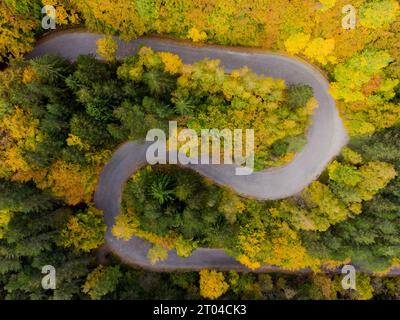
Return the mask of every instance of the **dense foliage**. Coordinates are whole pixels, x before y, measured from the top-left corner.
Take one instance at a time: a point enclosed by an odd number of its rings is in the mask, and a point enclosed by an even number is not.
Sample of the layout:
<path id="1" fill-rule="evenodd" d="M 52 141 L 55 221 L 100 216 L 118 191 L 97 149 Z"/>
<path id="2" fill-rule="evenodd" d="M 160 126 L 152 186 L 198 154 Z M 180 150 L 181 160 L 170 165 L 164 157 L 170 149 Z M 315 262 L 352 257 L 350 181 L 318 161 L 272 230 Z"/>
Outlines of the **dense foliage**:
<path id="1" fill-rule="evenodd" d="M 256 74 L 247 68 L 226 73 L 216 60 L 203 60 L 190 65 L 184 65 L 178 56 L 168 53 L 154 53 L 150 48 L 141 48 L 136 57 L 126 59 L 118 71 L 118 76 L 126 82 L 126 88 L 132 92 L 136 88 L 148 88 L 148 92 L 142 92 L 145 96 L 139 105 L 126 100 L 115 112 L 122 122 L 119 132 L 128 134 L 125 138 L 136 139 L 151 128 L 165 128 L 165 123 L 159 120 L 176 118 L 180 128 L 195 129 L 199 137 L 202 129 L 230 129 L 233 133 L 234 129 L 254 129 L 255 143 L 255 169 L 262 169 L 269 166 L 285 164 L 303 145 L 304 135 L 310 121 L 310 116 L 317 105 L 311 87 L 302 85 L 286 87 L 283 80 L 268 78 Z M 293 94 L 301 97 L 294 106 L 289 100 L 293 98 Z M 141 125 L 137 122 L 141 117 L 142 121 Z"/>
<path id="2" fill-rule="evenodd" d="M 156 245 L 149 253 L 152 263 L 167 258 L 166 251 L 175 247 L 179 256 L 188 256 L 197 246 L 223 248 L 249 268 L 257 268 L 264 262 L 294 270 L 306 267 L 316 268 L 333 260 L 345 262 L 348 258 L 353 260 L 353 251 L 344 251 L 347 247 L 336 244 L 335 249 L 340 252 L 341 256 L 323 256 L 316 260 L 307 251 L 305 246 L 310 240 L 302 241 L 301 236 L 303 231 L 327 231 L 321 235 L 328 235 L 331 231 L 330 227 L 346 220 L 352 221 L 354 217 L 361 214 L 363 205 L 371 206 L 369 202 L 377 192 L 383 189 L 396 175 L 393 165 L 386 162 L 374 161 L 364 162 L 361 155 L 350 149 L 345 149 L 342 157 L 332 163 L 327 170 L 326 177 L 314 182 L 303 191 L 300 197 L 278 201 L 262 202 L 241 198 L 230 191 L 210 184 L 193 172 L 173 166 L 147 167 L 134 174 L 125 187 L 122 204 L 122 212 L 118 217 L 113 232 L 117 237 L 127 240 L 132 236 L 142 237 Z M 398 251 L 386 246 L 388 253 L 387 261 L 390 266 L 398 256 Z M 371 269 L 378 270 L 373 257 L 364 259 L 364 263 L 371 263 Z M 388 224 L 388 232 L 394 232 L 392 241 L 396 244 L 397 234 Z M 329 246 L 336 243 L 331 239 L 326 239 Z M 347 222 L 339 224 L 338 228 L 345 226 Z M 354 264 L 360 260 L 354 255 Z M 354 241 L 354 235 L 349 237 Z"/>
<path id="3" fill-rule="evenodd" d="M 349 3 L 344 0 L 329 1 L 299 0 L 271 0 L 235 1 L 231 0 L 217 1 L 137 1 L 121 0 L 106 8 L 99 9 L 97 0 L 73 1 L 84 18 L 88 27 L 108 33 L 118 34 L 124 38 L 134 38 L 146 32 L 166 33 L 198 41 L 208 41 L 221 44 L 254 46 L 297 54 L 323 66 L 333 76 L 332 93 L 339 102 L 339 107 L 351 135 L 370 133 L 393 125 L 400 116 L 400 109 L 398 103 L 393 103 L 394 88 L 399 85 L 399 20 L 400 6 L 396 0 L 363 1 L 358 0 L 351 3 L 359 14 L 356 18 L 358 22 L 355 29 L 342 30 L 342 8 Z M 126 19 L 116 23 L 114 17 L 120 12 L 124 12 Z"/>
<path id="4" fill-rule="evenodd" d="M 245 1 L 223 0 L 219 1 L 153 0 L 121 0 L 105 3 L 99 0 L 46 0 L 41 4 L 51 4 L 55 6 L 57 14 L 57 24 L 62 25 L 84 22 L 89 29 L 120 36 L 124 39 L 132 39 L 147 33 L 169 34 L 199 42 L 207 41 L 220 44 L 252 46 L 281 51 L 300 56 L 320 65 L 330 74 L 332 81 L 332 93 L 338 101 L 341 112 L 352 135 L 368 133 L 393 125 L 400 114 L 399 104 L 393 102 L 394 93 L 399 85 L 399 20 L 400 6 L 397 0 L 357 0 L 350 3 L 356 9 L 356 28 L 345 31 L 342 26 L 343 13 L 342 8 L 349 3 L 344 0 L 319 1 L 315 0 L 259 0 Z M 0 42 L 0 54 L 4 57 L 19 56 L 30 49 L 34 39 L 34 32 L 40 32 L 40 0 L 8 1 L 2 2 L 0 10 L 6 20 L 10 9 L 17 16 L 0 27 L 5 30 L 4 35 Z M 108 55 L 114 51 L 112 42 L 102 44 L 103 53 Z"/>
<path id="5" fill-rule="evenodd" d="M 331 268 L 350 261 L 360 268 L 382 272 L 399 264 L 400 246 L 399 212 L 400 128 L 400 7 L 397 0 L 352 0 L 356 13 L 356 28 L 347 30 L 342 27 L 342 8 L 349 3 L 345 0 L 134 0 L 2 0 L 0 4 L 0 117 L 0 299 L 162 299 L 175 298 L 292 299 L 400 299 L 400 278 L 358 276 L 357 291 L 342 291 L 339 276 L 316 274 L 305 276 L 223 273 L 207 269 L 198 273 L 160 274 L 124 267 L 110 257 L 105 264 L 93 258 L 104 241 L 103 214 L 94 208 L 92 200 L 100 171 L 118 144 L 130 139 L 140 139 L 152 128 L 166 128 L 169 120 L 177 120 L 180 128 L 254 128 L 256 132 L 256 169 L 286 164 L 305 143 L 304 134 L 316 104 L 308 86 L 285 87 L 282 81 L 259 76 L 245 68 L 226 73 L 216 61 L 205 60 L 185 66 L 178 56 L 142 48 L 138 55 L 116 62 L 117 45 L 111 34 L 127 40 L 146 34 L 165 34 L 191 40 L 198 45 L 205 42 L 256 47 L 301 57 L 323 69 L 330 82 L 330 89 L 352 141 L 318 179 L 297 196 L 280 201 L 262 202 L 241 198 L 229 190 L 215 186 L 192 172 L 169 166 L 146 167 L 135 174 L 125 187 L 121 212 L 113 229 L 115 235 L 126 240 L 133 236 L 143 237 L 155 245 L 147 253 L 152 264 L 166 258 L 170 249 L 175 248 L 180 256 L 186 257 L 199 246 L 222 248 L 252 270 L 266 263 L 293 270 L 306 267 Z M 18 60 L 31 50 L 36 40 L 44 31 L 41 27 L 42 5 L 55 5 L 58 27 L 83 23 L 88 29 L 108 35 L 98 41 L 98 53 L 106 62 L 98 61 L 90 56 L 81 56 L 74 64 L 53 55 L 29 61 Z M 41 267 L 50 264 L 57 268 L 57 290 L 41 289 Z"/>
<path id="6" fill-rule="evenodd" d="M 366 269 L 384 270 L 391 266 L 392 259 L 398 260 L 400 256 L 400 234 L 399 223 L 400 201 L 400 180 L 398 176 L 373 199 L 363 205 L 363 213 L 359 216 L 337 225 L 324 233 L 314 234 L 305 234 L 312 254 L 330 259 L 343 260 L 349 257 L 358 265 Z M 373 161 L 386 161 L 392 163 L 399 173 L 400 168 L 399 155 L 400 127 L 396 126 L 381 132 L 371 137 L 365 137 L 354 140 L 351 145 L 362 154 L 364 158 Z"/>
<path id="7" fill-rule="evenodd" d="M 72 299 L 81 296 L 80 289 L 81 284 L 89 270 L 94 263 L 93 257 L 87 254 L 79 253 L 75 250 L 65 249 L 61 236 L 62 229 L 66 227 L 69 220 L 75 217 L 75 209 L 70 207 L 48 194 L 37 189 L 30 184 L 22 184 L 0 180 L 1 195 L 0 212 L 8 211 L 11 215 L 8 224 L 4 228 L 0 242 L 0 297 L 10 299 Z M 43 290 L 40 279 L 44 276 L 41 272 L 42 266 L 51 265 L 57 269 L 57 285 L 56 290 Z"/>
<path id="8" fill-rule="evenodd" d="M 40 189 L 49 189 L 70 204 L 75 205 L 81 202 L 90 203 L 101 167 L 108 159 L 116 145 L 127 140 L 144 138 L 148 130 L 155 128 L 166 128 L 169 120 L 176 119 L 181 126 L 203 122 L 221 129 L 235 125 L 245 129 L 254 125 L 267 126 L 269 117 L 276 119 L 269 127 L 275 134 L 265 141 L 262 130 L 256 138 L 257 147 L 262 151 L 256 159 L 262 169 L 268 163 L 285 163 L 302 144 L 292 142 L 305 133 L 314 104 L 308 94 L 304 106 L 298 107 L 292 116 L 284 99 L 294 88 L 285 89 L 284 82 L 258 76 L 246 69 L 242 75 L 238 70 L 227 75 L 216 61 L 203 61 L 192 66 L 183 64 L 177 56 L 167 53 L 153 53 L 149 48 L 142 48 L 137 56 L 127 58 L 123 64 L 100 62 L 90 56 L 80 56 L 75 64 L 54 56 L 45 56 L 26 62 L 18 61 L 0 75 L 2 81 L 0 91 L 2 103 L 0 113 L 2 143 L 0 147 L 0 176 L 16 181 L 33 181 Z M 216 119 L 235 117 L 229 113 L 247 113 L 252 104 L 232 93 L 229 97 L 227 91 L 248 84 L 248 88 L 243 87 L 243 94 L 247 93 L 249 99 L 258 99 L 259 103 L 253 115 L 241 123 L 214 123 Z M 267 108 L 265 121 L 256 120 L 255 113 Z M 196 96 L 190 97 L 193 91 L 198 92 Z M 203 86 L 203 91 L 198 90 L 197 86 Z"/>

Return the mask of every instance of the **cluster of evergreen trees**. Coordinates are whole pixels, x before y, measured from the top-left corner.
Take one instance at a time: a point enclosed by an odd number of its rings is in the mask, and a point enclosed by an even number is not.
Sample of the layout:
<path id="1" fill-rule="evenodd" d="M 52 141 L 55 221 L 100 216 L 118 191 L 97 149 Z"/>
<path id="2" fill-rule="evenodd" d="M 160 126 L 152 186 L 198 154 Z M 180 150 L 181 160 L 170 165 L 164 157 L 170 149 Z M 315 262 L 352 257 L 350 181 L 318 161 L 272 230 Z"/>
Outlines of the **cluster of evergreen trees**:
<path id="1" fill-rule="evenodd" d="M 309 243 L 310 249 L 315 255 L 331 259 L 343 260 L 347 257 L 352 257 L 353 262 L 364 269 L 381 270 L 387 269 L 391 264 L 393 259 L 398 259 L 400 255 L 400 230 L 399 226 L 400 200 L 400 179 L 398 175 L 372 200 L 363 205 L 362 214 L 352 218 L 329 229 L 325 233 L 313 234 L 306 234 L 306 242 Z M 400 172 L 400 143 L 400 127 L 396 126 L 380 132 L 370 137 L 355 138 L 350 145 L 368 160 L 373 161 L 385 161 L 393 164 L 397 172 Z"/>

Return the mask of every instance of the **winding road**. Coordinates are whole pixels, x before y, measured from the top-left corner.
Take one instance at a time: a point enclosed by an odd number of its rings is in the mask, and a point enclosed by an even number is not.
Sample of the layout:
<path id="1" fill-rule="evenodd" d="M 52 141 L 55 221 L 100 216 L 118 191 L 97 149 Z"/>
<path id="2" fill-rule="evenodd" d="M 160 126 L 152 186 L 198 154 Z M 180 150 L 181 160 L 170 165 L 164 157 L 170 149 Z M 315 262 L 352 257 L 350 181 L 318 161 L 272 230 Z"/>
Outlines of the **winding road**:
<path id="1" fill-rule="evenodd" d="M 248 49 L 216 46 L 196 46 L 179 41 L 147 37 L 127 42 L 119 41 L 118 59 L 135 54 L 140 46 L 144 45 L 150 47 L 155 51 L 166 51 L 178 54 L 185 63 L 192 63 L 207 57 L 211 59 L 218 59 L 227 71 L 247 66 L 257 73 L 276 78 L 284 79 L 287 84 L 307 84 L 312 87 L 319 106 L 313 116 L 313 122 L 307 133 L 308 142 L 289 164 L 278 168 L 272 168 L 246 176 L 235 176 L 235 165 L 189 165 L 189 167 L 218 184 L 228 186 L 241 195 L 262 200 L 282 199 L 297 194 L 319 176 L 331 159 L 337 155 L 348 140 L 346 131 L 339 116 L 333 99 L 328 92 L 328 82 L 318 70 L 308 63 L 298 59 L 277 54 Z M 115 219 L 119 212 L 122 190 L 125 183 L 133 173 L 146 163 L 145 153 L 149 143 L 130 141 L 119 147 L 102 171 L 94 198 L 96 206 L 104 212 L 105 221 L 108 227 L 106 235 L 107 248 L 127 263 L 158 271 L 214 269 L 244 271 L 249 270 L 229 256 L 221 249 L 198 248 L 187 258 L 177 257 L 175 250 L 171 251 L 167 260 L 151 265 L 146 256 L 151 244 L 135 237 L 127 241 L 117 239 L 110 233 Z M 82 31 L 64 32 L 53 33 L 40 40 L 35 48 L 26 58 L 32 58 L 46 54 L 57 54 L 74 61 L 80 54 L 96 54 L 96 42 L 102 35 Z M 283 271 L 281 268 L 265 265 L 257 271 Z"/>

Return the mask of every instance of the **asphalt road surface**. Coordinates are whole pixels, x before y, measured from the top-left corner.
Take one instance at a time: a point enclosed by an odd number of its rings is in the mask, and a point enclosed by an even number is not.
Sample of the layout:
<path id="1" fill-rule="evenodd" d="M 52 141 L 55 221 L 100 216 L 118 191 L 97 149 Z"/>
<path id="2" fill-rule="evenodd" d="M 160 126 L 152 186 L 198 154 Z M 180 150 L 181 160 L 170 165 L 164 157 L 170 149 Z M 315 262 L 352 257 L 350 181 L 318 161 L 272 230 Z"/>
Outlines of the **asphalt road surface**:
<path id="1" fill-rule="evenodd" d="M 228 186 L 241 195 L 262 200 L 282 199 L 297 194 L 319 176 L 329 162 L 337 155 L 348 140 L 347 133 L 339 116 L 333 99 L 328 92 L 328 82 L 320 72 L 310 64 L 298 59 L 267 52 L 260 52 L 249 49 L 212 46 L 196 46 L 181 42 L 164 39 L 144 37 L 127 43 L 119 41 L 118 59 L 135 54 L 140 46 L 145 45 L 156 51 L 165 51 L 178 54 L 185 63 L 191 63 L 205 58 L 218 59 L 227 71 L 247 66 L 257 73 L 276 78 L 284 79 L 287 84 L 308 84 L 313 88 L 315 97 L 318 101 L 319 107 L 314 113 L 311 125 L 307 133 L 307 143 L 289 164 L 278 168 L 272 168 L 246 176 L 235 176 L 235 165 L 190 165 L 189 167 L 218 184 Z M 225 253 L 223 249 L 198 248 L 187 258 L 177 257 L 175 250 L 171 251 L 167 260 L 151 265 L 146 256 L 151 245 L 147 242 L 135 237 L 128 241 L 119 240 L 113 236 L 110 231 L 119 212 L 122 191 L 125 183 L 134 172 L 147 163 L 145 155 L 148 144 L 131 141 L 120 146 L 102 172 L 94 198 L 96 206 L 103 211 L 108 230 L 106 236 L 107 248 L 120 257 L 124 262 L 149 269 L 162 271 L 183 270 L 198 270 L 206 268 L 225 270 L 246 270 L 246 268 Z M 89 54 L 96 55 L 96 42 L 102 35 L 81 31 L 57 32 L 41 39 L 35 48 L 26 58 L 32 58 L 46 54 L 57 54 L 74 61 L 78 55 Z M 265 265 L 258 271 L 283 271 L 281 268 Z"/>

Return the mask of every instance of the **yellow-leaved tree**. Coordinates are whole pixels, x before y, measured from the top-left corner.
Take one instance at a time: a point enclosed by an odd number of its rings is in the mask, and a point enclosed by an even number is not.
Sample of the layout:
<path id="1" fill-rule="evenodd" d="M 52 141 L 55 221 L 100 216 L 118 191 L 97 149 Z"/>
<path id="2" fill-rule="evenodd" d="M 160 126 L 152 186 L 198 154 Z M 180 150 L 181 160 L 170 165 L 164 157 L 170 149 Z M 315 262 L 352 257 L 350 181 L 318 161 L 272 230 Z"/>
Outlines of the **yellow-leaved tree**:
<path id="1" fill-rule="evenodd" d="M 70 217 L 65 228 L 62 230 L 61 234 L 63 241 L 63 245 L 66 247 L 71 247 L 77 250 L 77 251 L 88 252 L 99 247 L 104 243 L 104 239 L 106 228 L 106 226 L 103 220 L 103 212 L 93 207 L 90 207 L 86 210 L 75 214 Z"/>
<path id="2" fill-rule="evenodd" d="M 107 294 L 113 292 L 116 288 L 122 276 L 123 275 L 118 266 L 103 266 L 101 265 L 89 273 L 83 286 L 82 287 L 82 291 L 90 296 L 90 298 L 94 300 L 98 300 Z"/>
<path id="3" fill-rule="evenodd" d="M 206 40 L 207 39 L 207 35 L 204 31 L 200 31 L 194 27 L 189 30 L 187 37 L 193 41 L 194 42 L 202 42 Z"/>
<path id="4" fill-rule="evenodd" d="M 319 37 L 312 40 L 307 46 L 304 52 L 304 55 L 313 61 L 317 61 L 323 65 L 327 64 L 328 62 L 335 63 L 336 61 L 335 57 L 332 54 L 334 50 L 335 46 L 335 40 L 332 38 L 328 39 L 324 39 Z"/>
<path id="5" fill-rule="evenodd" d="M 22 55 L 32 49 L 32 46 L 35 40 L 34 35 L 34 29 L 40 26 L 40 20 L 36 19 L 34 15 L 30 14 L 24 14 L 17 11 L 15 7 L 10 5 L 7 1 L 0 1 L 0 62 L 9 59 L 22 57 Z"/>
<path id="6" fill-rule="evenodd" d="M 229 287 L 228 283 L 225 280 L 223 273 L 212 270 L 205 269 L 200 271 L 200 295 L 205 298 L 213 300 L 218 298 L 228 291 Z"/>
<path id="7" fill-rule="evenodd" d="M 97 49 L 97 53 L 99 56 L 107 61 L 112 62 L 116 60 L 116 54 L 118 49 L 118 45 L 114 38 L 111 36 L 106 36 L 102 38 L 101 38 L 96 41 Z"/>
<path id="8" fill-rule="evenodd" d="M 361 25 L 367 28 L 373 29 L 388 28 L 391 23 L 395 21 L 400 12 L 400 6 L 397 0 L 376 0 L 374 1 L 365 1 L 360 9 L 360 21 Z"/>
<path id="9" fill-rule="evenodd" d="M 6 209 L 0 209 L 0 238 L 1 240 L 4 236 L 5 229 L 8 224 L 10 221 L 12 216 L 12 212 L 10 210 Z"/>
<path id="10" fill-rule="evenodd" d="M 297 54 L 303 51 L 303 50 L 307 45 L 308 44 L 310 39 L 310 35 L 301 32 L 292 35 L 286 40 L 284 44 L 287 51 L 292 54 Z"/>
<path id="11" fill-rule="evenodd" d="M 324 6 L 320 9 L 323 11 L 329 10 L 330 9 L 334 7 L 337 1 L 338 0 L 319 0 L 319 2 Z"/>
<path id="12" fill-rule="evenodd" d="M 75 205 L 81 202 L 89 203 L 92 197 L 97 184 L 97 181 L 100 168 L 83 167 L 78 164 L 67 163 L 61 160 L 58 160 L 52 164 L 46 180 L 40 187 L 43 188 L 50 188 L 54 194 L 64 199 L 68 204 Z"/>
<path id="13" fill-rule="evenodd" d="M 60 25 L 67 25 L 76 24 L 80 22 L 80 18 L 77 11 L 74 6 L 73 6 L 69 0 L 42 0 L 43 5 L 49 5 L 54 7 L 55 9 L 56 19 L 56 23 Z"/>
<path id="14" fill-rule="evenodd" d="M 18 174 L 22 174 L 26 176 L 33 176 L 33 170 L 25 160 L 22 154 L 26 151 L 34 151 L 38 142 L 40 142 L 42 137 L 38 129 L 39 120 L 33 117 L 31 111 L 16 107 L 12 113 L 4 116 L 0 121 L 2 136 L 2 142 L 0 145 L 0 177 L 10 177 L 14 176 L 14 180 L 22 180 L 15 176 Z"/>
<path id="15" fill-rule="evenodd" d="M 291 35 L 284 43 L 285 47 L 288 52 L 292 54 L 299 54 L 301 53 L 312 61 L 316 61 L 325 66 L 328 62 L 331 63 L 335 63 L 336 59 L 333 54 L 335 47 L 335 42 L 334 38 L 325 39 L 320 37 L 311 39 L 311 35 L 301 32 Z"/>
<path id="16" fill-rule="evenodd" d="M 157 262 L 166 260 L 168 257 L 168 250 L 167 250 L 163 247 L 159 245 L 154 245 L 148 250 L 147 257 L 149 260 L 151 264 L 156 264 Z"/>

